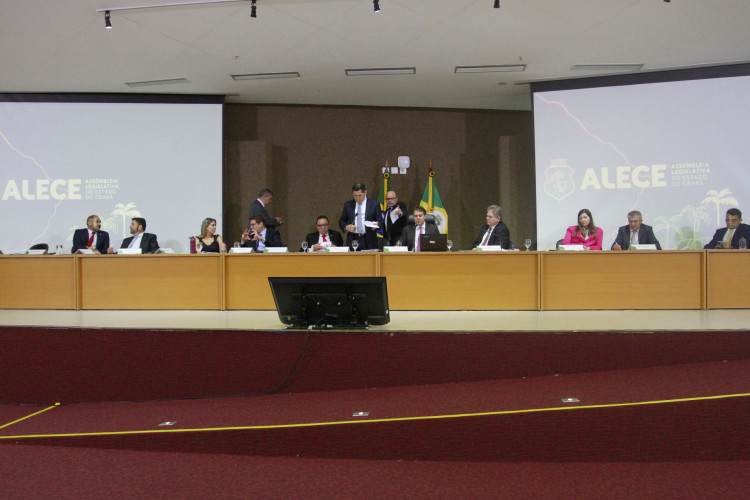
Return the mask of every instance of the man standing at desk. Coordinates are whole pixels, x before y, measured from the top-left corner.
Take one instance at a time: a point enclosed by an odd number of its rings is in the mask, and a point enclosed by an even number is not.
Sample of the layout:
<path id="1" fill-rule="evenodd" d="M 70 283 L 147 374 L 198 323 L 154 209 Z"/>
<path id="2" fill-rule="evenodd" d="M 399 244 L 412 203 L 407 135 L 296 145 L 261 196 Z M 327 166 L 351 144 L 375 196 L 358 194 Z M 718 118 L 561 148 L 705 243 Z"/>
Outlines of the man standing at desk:
<path id="1" fill-rule="evenodd" d="M 727 227 L 718 229 L 709 243 L 705 245 L 704 249 L 740 249 L 739 243 L 741 238 L 745 238 L 746 244 L 750 238 L 750 225 L 742 223 L 742 215 L 740 210 L 736 208 L 730 208 L 726 213 L 726 223 Z"/>
<path id="2" fill-rule="evenodd" d="M 478 235 L 472 245 L 472 250 L 478 246 L 499 245 L 504 249 L 510 249 L 511 243 L 509 230 L 506 224 L 502 220 L 502 208 L 497 205 L 492 205 L 487 208 L 486 219 L 486 224 L 481 227 Z"/>
<path id="3" fill-rule="evenodd" d="M 143 254 L 151 254 L 155 253 L 160 249 L 157 240 L 157 236 L 154 234 L 144 232 L 146 228 L 146 221 L 144 218 L 136 217 L 131 220 L 130 231 L 132 236 L 124 239 L 120 248 L 140 248 Z"/>
<path id="4" fill-rule="evenodd" d="M 101 219 L 96 215 L 92 215 L 87 218 L 87 228 L 79 229 L 74 232 L 73 239 L 73 245 L 71 251 L 72 254 L 81 249 L 89 249 L 100 254 L 111 254 L 114 250 L 110 247 L 109 234 L 105 231 L 101 231 Z"/>
<path id="5" fill-rule="evenodd" d="M 421 206 L 416 206 L 413 212 L 414 224 L 410 224 L 405 227 L 401 238 L 399 244 L 407 246 L 408 250 L 417 252 L 421 251 L 420 244 L 420 237 L 423 235 L 436 235 L 440 234 L 440 230 L 435 224 L 426 222 L 426 209 Z"/>
<path id="6" fill-rule="evenodd" d="M 249 220 L 252 220 L 255 216 L 260 215 L 263 219 L 263 223 L 266 228 L 274 228 L 274 229 L 283 223 L 282 217 L 276 217 L 272 218 L 269 214 L 266 207 L 270 204 L 274 193 L 269 188 L 264 188 L 259 191 L 258 197 L 251 205 L 249 212 Z"/>
<path id="7" fill-rule="evenodd" d="M 627 214 L 628 224 L 619 228 L 617 237 L 611 248 L 613 250 L 628 250 L 631 244 L 654 244 L 658 250 L 662 250 L 660 244 L 654 235 L 652 227 L 642 223 L 642 216 L 639 211 L 633 210 Z"/>
<path id="8" fill-rule="evenodd" d="M 384 214 L 384 233 L 385 245 L 392 246 L 400 239 L 407 222 L 407 210 L 406 206 L 403 202 L 399 202 L 395 191 L 388 191 L 385 197 L 387 208 Z"/>
<path id="9" fill-rule="evenodd" d="M 241 239 L 242 243 L 241 247 L 251 248 L 256 252 L 262 252 L 267 247 L 283 247 L 280 236 L 280 233 L 272 228 L 265 228 L 263 216 L 257 215 L 250 220 L 250 228 L 246 229 L 242 235 Z"/>
<path id="10" fill-rule="evenodd" d="M 383 228 L 383 220 L 379 203 L 374 200 L 367 198 L 367 192 L 364 184 L 358 183 L 352 186 L 353 199 L 345 203 L 339 223 L 342 231 L 346 232 L 346 243 L 351 248 L 353 240 L 358 242 L 358 249 L 365 250 L 378 250 L 377 233 L 378 228 Z M 376 227 L 368 227 L 368 223 Z"/>

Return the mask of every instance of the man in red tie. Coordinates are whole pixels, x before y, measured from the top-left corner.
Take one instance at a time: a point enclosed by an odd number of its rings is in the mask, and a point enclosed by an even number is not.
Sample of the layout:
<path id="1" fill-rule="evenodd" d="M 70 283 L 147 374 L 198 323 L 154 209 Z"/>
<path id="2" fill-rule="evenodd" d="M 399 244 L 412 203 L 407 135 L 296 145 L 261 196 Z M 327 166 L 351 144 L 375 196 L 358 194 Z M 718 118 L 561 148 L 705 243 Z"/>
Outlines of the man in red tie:
<path id="1" fill-rule="evenodd" d="M 114 250 L 110 247 L 109 238 L 109 234 L 101 229 L 102 222 L 98 215 L 92 215 L 87 218 L 87 228 L 79 229 L 74 232 L 73 239 L 73 246 L 71 252 L 72 253 L 82 249 L 89 249 L 98 254 L 111 254 Z"/>
<path id="2" fill-rule="evenodd" d="M 338 231 L 330 229 L 329 220 L 325 214 L 317 217 L 316 226 L 317 232 L 310 233 L 306 236 L 307 248 L 307 252 L 315 252 L 324 251 L 325 247 L 338 246 L 343 246 L 343 238 Z M 299 251 L 305 251 L 303 247 Z"/>

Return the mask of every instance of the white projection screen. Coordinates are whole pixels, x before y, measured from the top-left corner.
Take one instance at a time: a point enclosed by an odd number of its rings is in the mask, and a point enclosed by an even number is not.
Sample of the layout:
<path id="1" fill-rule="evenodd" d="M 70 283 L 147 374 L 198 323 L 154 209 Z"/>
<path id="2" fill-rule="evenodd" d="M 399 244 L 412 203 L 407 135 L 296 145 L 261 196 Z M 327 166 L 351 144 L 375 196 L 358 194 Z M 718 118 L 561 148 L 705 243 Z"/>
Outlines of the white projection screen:
<path id="1" fill-rule="evenodd" d="M 718 227 L 724 227 L 726 209 L 734 207 L 750 211 L 750 78 L 748 65 L 735 65 L 722 71 L 734 75 L 715 77 L 716 70 L 707 75 L 702 71 L 659 72 L 662 81 L 678 77 L 682 80 L 644 83 L 645 74 L 633 79 L 642 83 L 617 85 L 606 79 L 589 79 L 592 85 L 605 82 L 606 86 L 557 90 L 532 86 L 535 136 L 537 222 L 537 249 L 550 251 L 565 234 L 566 228 L 576 224 L 578 211 L 586 207 L 591 211 L 596 225 L 604 230 L 604 250 L 609 249 L 616 238 L 618 227 L 627 224 L 627 213 L 634 209 L 642 212 L 644 224 L 651 225 L 663 249 L 702 249 Z"/>
<path id="2" fill-rule="evenodd" d="M 131 217 L 144 217 L 148 223 L 146 231 L 157 235 L 159 244 L 180 253 L 188 253 L 188 237 L 199 233 L 201 221 L 207 217 L 215 218 L 221 228 L 222 202 L 222 128 L 223 97 L 159 97 L 101 96 L 88 103 L 84 97 L 0 95 L 0 204 L 2 215 L 0 249 L 5 253 L 22 253 L 35 243 L 48 243 L 52 252 L 57 244 L 63 244 L 65 254 L 71 251 L 74 229 L 86 227 L 87 216 L 97 214 L 102 220 L 102 229 L 109 231 L 111 247 L 118 248 L 129 232 Z"/>

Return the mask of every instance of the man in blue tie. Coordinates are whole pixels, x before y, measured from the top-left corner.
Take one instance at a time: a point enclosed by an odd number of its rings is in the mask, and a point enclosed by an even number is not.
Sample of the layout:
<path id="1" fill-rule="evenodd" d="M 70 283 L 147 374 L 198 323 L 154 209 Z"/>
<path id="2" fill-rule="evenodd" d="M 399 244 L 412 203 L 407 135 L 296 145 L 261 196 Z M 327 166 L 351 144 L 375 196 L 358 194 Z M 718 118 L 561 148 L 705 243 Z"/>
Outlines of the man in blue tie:
<path id="1" fill-rule="evenodd" d="M 367 197 L 367 191 L 365 185 L 360 182 L 352 186 L 353 199 L 345 203 L 339 223 L 340 227 L 346 234 L 346 243 L 351 249 L 353 240 L 358 242 L 358 250 L 378 250 L 378 238 L 377 233 L 378 229 L 385 229 L 379 203 Z"/>
<path id="2" fill-rule="evenodd" d="M 146 219 L 139 217 L 135 217 L 131 220 L 130 231 L 132 236 L 124 239 L 120 248 L 140 248 L 142 253 L 147 254 L 152 254 L 157 252 L 159 248 L 156 235 L 151 233 L 145 233 L 146 225 Z"/>

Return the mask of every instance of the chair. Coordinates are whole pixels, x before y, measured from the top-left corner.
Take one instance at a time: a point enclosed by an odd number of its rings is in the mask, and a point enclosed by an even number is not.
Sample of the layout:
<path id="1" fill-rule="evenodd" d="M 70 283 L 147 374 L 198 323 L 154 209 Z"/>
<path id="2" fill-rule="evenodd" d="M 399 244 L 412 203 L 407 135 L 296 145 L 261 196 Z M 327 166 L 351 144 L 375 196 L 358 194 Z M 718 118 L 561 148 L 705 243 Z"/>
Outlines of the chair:
<path id="1" fill-rule="evenodd" d="M 34 245 L 29 248 L 29 250 L 44 250 L 44 253 L 47 254 L 49 250 L 49 245 L 45 243 L 40 243 Z"/>
<path id="2" fill-rule="evenodd" d="M 431 223 L 437 225 L 438 225 L 438 222 L 434 215 L 435 214 L 427 214 L 425 220 L 426 223 Z M 413 214 L 408 215 L 408 224 L 414 224 L 414 221 Z"/>
<path id="3" fill-rule="evenodd" d="M 555 250 L 560 250 L 560 245 L 562 244 L 563 240 L 564 239 L 559 239 L 561 240 L 558 240 L 555 246 Z"/>

